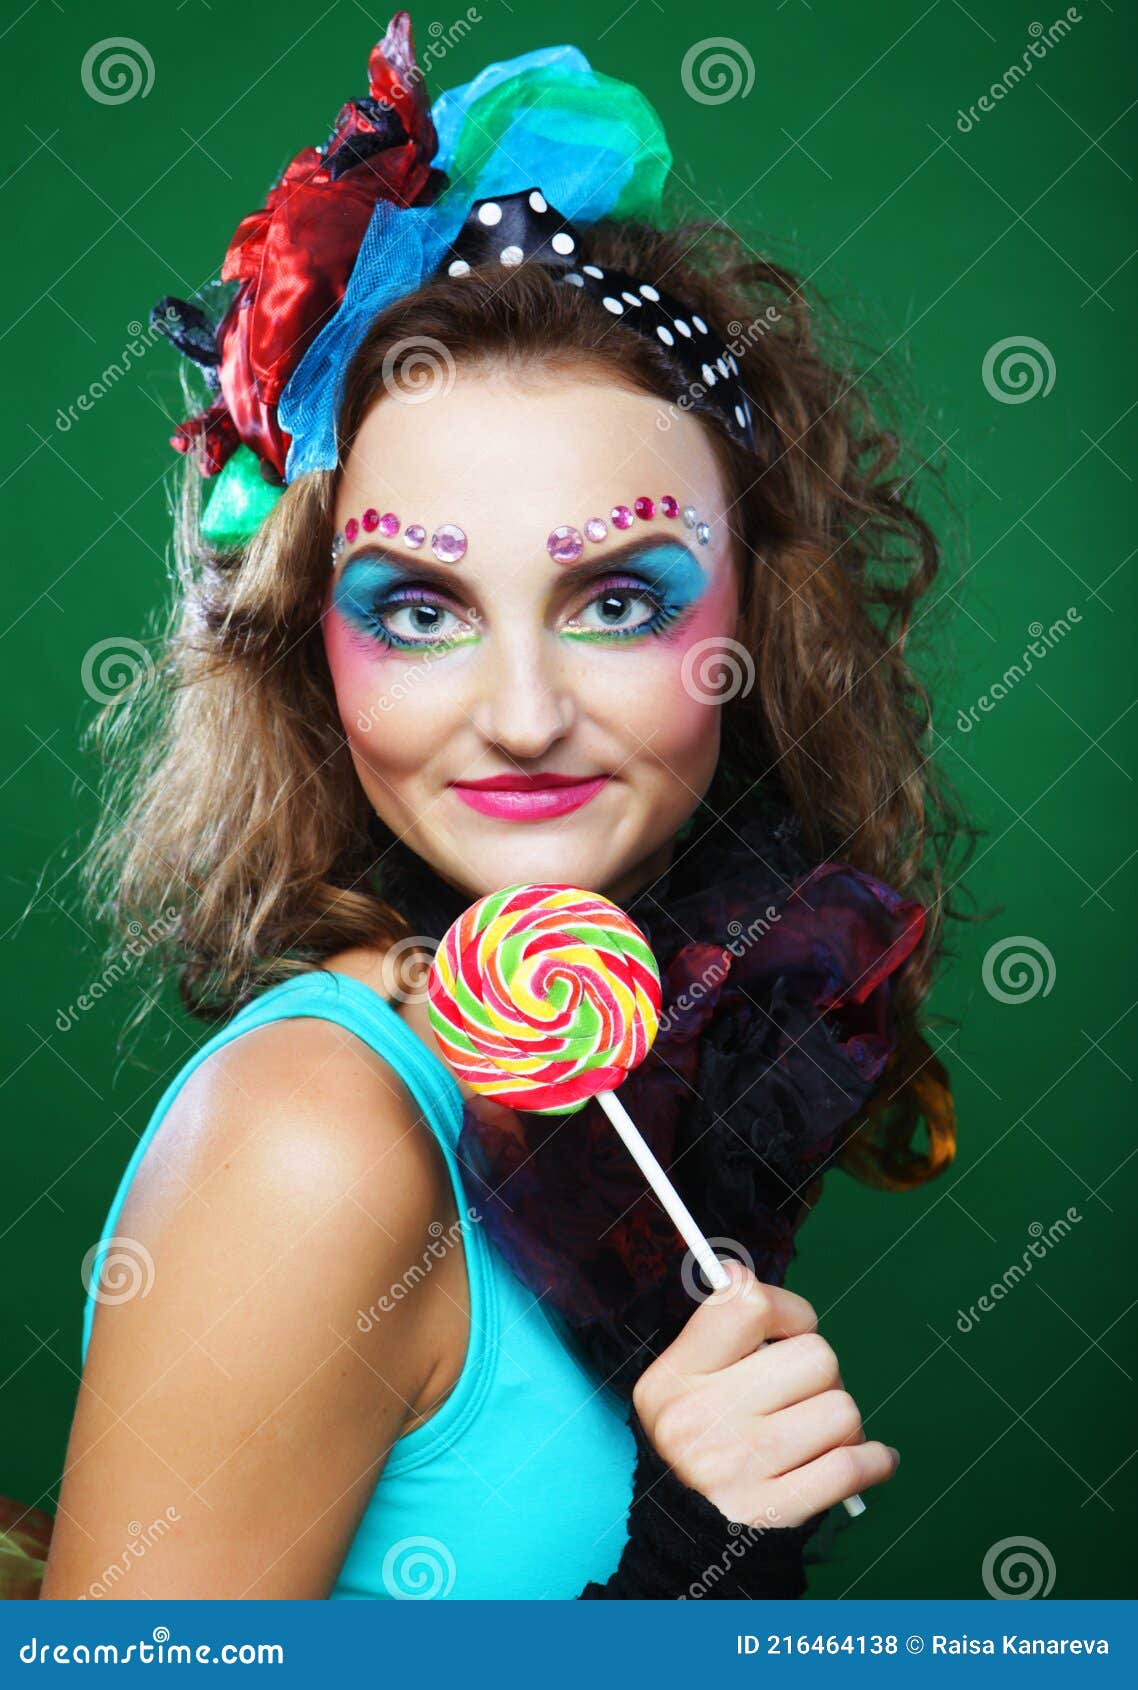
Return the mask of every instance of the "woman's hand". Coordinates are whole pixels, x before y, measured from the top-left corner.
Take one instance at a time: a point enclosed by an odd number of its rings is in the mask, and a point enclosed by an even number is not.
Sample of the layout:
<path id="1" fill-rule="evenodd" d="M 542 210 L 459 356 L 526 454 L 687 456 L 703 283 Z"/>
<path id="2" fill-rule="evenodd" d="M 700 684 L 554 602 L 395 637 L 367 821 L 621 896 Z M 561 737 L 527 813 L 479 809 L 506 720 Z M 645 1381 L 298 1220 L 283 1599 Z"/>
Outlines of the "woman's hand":
<path id="1" fill-rule="evenodd" d="M 836 1502 L 891 1478 L 900 1460 L 896 1449 L 864 1438 L 858 1406 L 842 1387 L 836 1355 L 818 1332 L 815 1312 L 805 1299 L 780 1287 L 764 1284 L 739 1263 L 727 1262 L 732 1284 L 700 1304 L 676 1339 L 638 1378 L 632 1402 L 652 1445 L 683 1482 L 713 1503 L 729 1520 L 762 1527 L 796 1527 Z"/>

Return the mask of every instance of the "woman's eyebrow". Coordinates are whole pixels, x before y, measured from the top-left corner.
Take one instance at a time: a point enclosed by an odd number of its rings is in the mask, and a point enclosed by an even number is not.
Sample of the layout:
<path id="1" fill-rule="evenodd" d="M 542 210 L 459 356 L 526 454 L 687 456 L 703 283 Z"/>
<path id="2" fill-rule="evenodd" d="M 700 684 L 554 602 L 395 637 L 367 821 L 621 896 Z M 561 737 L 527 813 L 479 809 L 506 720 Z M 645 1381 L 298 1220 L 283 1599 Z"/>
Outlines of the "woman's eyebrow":
<path id="1" fill-rule="evenodd" d="M 694 558 L 696 554 L 677 533 L 661 530 L 645 534 L 612 549 L 594 548 L 584 552 L 574 563 L 556 566 L 558 578 L 569 579 L 588 571 L 609 570 L 665 545 L 678 547 Z M 374 542 L 370 542 L 346 555 L 340 566 L 341 574 L 353 563 L 360 561 L 374 561 L 405 567 L 418 574 L 428 575 L 446 585 L 465 586 L 472 578 L 451 566 L 438 563 L 420 553 L 405 552 Z"/>

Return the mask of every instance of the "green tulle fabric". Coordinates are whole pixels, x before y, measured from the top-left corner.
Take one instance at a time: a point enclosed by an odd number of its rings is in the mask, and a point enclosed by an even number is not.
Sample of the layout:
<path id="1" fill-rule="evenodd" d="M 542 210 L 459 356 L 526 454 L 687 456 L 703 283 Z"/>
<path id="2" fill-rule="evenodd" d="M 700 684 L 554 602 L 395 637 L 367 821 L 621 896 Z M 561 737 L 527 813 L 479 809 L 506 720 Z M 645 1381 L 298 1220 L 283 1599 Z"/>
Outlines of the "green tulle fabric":
<path id="1" fill-rule="evenodd" d="M 217 476 L 213 478 L 212 491 L 200 525 L 202 538 L 219 550 L 242 545 L 250 538 L 279 499 L 284 489 L 268 484 L 262 476 L 258 457 L 247 445 L 240 445 Z"/>
<path id="2" fill-rule="evenodd" d="M 563 159 L 570 150 L 579 150 L 582 160 L 597 154 L 609 155 L 612 167 L 604 173 L 609 184 L 620 180 L 619 192 L 607 215 L 614 218 L 653 222 L 659 218 L 664 185 L 673 160 L 660 118 L 646 97 L 635 87 L 595 71 L 584 73 L 551 66 L 530 68 L 496 85 L 472 104 L 461 129 L 448 170 L 448 193 L 486 195 L 488 184 L 496 151 L 505 171 L 515 158 L 528 174 L 533 147 L 544 142 Z M 525 144 L 511 148 L 511 132 Z"/>

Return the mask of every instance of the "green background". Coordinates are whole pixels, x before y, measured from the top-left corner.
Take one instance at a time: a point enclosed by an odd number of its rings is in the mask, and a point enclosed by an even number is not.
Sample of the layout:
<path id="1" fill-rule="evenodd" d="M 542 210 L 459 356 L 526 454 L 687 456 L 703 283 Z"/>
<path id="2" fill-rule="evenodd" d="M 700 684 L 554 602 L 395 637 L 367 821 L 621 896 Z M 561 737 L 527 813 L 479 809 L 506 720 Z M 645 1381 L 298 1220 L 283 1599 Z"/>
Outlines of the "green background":
<path id="1" fill-rule="evenodd" d="M 1132 1595 L 1127 1564 L 1133 1497 L 1133 1123 L 1130 941 L 1133 928 L 1132 519 L 1135 421 L 1133 32 L 1126 8 L 1083 0 L 1069 34 L 966 135 L 956 122 L 1056 16 L 1010 4 L 737 0 L 692 14 L 676 0 L 552 9 L 531 0 L 484 0 L 469 34 L 430 75 L 431 94 L 532 47 L 570 39 L 604 72 L 635 80 L 664 115 L 681 186 L 695 211 L 729 220 L 828 296 L 888 391 L 901 393 L 915 458 L 944 462 L 952 508 L 924 506 L 947 544 L 946 566 L 920 633 L 935 700 L 940 761 L 985 831 L 962 889 L 989 920 L 957 929 L 934 1004 L 959 1107 L 960 1151 L 948 1175 L 918 1195 L 879 1194 L 836 1174 L 804 1232 L 788 1283 L 814 1300 L 871 1432 L 902 1449 L 902 1468 L 811 1581 L 811 1596 L 981 1596 L 984 1555 L 1006 1537 L 1037 1537 L 1055 1562 L 1054 1597 Z M 169 422 L 183 418 L 174 353 L 160 343 L 65 432 L 56 420 L 117 356 L 161 294 L 185 295 L 215 275 L 229 235 L 301 144 L 323 140 L 343 98 L 362 93 L 366 55 L 390 16 L 353 3 L 127 4 L 96 8 L 38 0 L 7 29 L 3 216 L 10 235 L 4 319 L 7 582 L 2 646 L 11 731 L 1 771 L 7 807 L 4 1195 L 0 1492 L 53 1509 L 78 1378 L 82 1262 L 162 1085 L 204 1035 L 166 994 L 142 1042 L 123 1060 L 115 1043 L 135 1000 L 129 979 L 62 1033 L 56 1018 L 100 973 L 99 936 L 78 900 L 75 871 L 95 818 L 95 765 L 78 740 L 94 709 L 83 682 L 84 657 L 100 640 L 147 638 L 167 594 Z M 83 53 L 112 31 L 143 42 L 156 70 L 148 95 L 104 106 L 82 90 Z M 684 94 L 681 61 L 704 31 L 740 43 L 756 68 L 751 91 L 714 104 Z M 1055 369 L 1050 393 L 1007 404 L 984 385 L 982 361 L 996 342 L 1024 335 L 1042 343 Z M 982 983 L 988 948 L 1017 935 L 1053 960 L 1050 989 L 1002 1003 Z M 970 1334 L 956 1320 L 1070 1206 L 1081 1221 Z M 959 717 L 1068 606 L 1081 619 L 1009 695 L 965 734 Z M 420 47 L 453 18 L 413 12 Z"/>

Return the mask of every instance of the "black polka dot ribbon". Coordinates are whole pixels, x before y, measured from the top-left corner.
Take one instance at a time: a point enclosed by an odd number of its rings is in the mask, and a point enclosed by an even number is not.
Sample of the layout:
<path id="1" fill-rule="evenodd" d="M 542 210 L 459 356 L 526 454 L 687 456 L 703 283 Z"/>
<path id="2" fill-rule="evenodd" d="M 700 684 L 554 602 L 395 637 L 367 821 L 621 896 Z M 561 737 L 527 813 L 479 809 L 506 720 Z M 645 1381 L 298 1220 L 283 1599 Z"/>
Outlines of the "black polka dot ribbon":
<path id="1" fill-rule="evenodd" d="M 754 450 L 753 417 L 735 356 L 699 314 L 654 284 L 631 277 L 622 271 L 581 262 L 579 232 L 534 188 L 474 202 L 460 232 L 439 268 L 439 274 L 461 277 L 477 267 L 514 266 L 526 261 L 539 263 L 553 272 L 560 283 L 581 287 L 615 317 L 662 348 L 676 374 L 676 399 L 686 396 L 685 408 L 696 412 L 710 408 L 721 417 L 734 439 L 749 450 Z"/>

